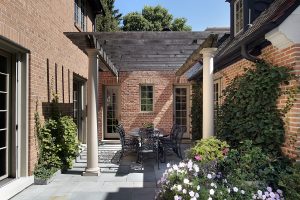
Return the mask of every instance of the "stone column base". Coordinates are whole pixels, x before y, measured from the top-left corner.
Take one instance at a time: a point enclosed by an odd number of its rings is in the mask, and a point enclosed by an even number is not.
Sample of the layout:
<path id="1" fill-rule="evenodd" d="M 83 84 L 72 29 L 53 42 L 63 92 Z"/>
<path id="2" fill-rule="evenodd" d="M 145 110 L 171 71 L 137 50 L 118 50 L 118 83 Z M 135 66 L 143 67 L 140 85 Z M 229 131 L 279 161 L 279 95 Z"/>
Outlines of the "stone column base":
<path id="1" fill-rule="evenodd" d="M 82 173 L 82 176 L 99 176 L 100 174 L 100 169 L 98 166 L 97 168 L 87 169 Z"/>

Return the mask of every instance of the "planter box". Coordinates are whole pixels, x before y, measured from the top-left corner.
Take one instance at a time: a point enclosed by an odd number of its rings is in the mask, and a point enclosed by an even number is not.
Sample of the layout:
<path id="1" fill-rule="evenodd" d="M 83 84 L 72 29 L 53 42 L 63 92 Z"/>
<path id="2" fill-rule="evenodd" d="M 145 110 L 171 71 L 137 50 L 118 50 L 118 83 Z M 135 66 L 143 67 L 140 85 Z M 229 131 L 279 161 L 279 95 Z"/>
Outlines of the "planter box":
<path id="1" fill-rule="evenodd" d="M 49 179 L 43 179 L 36 177 L 34 177 L 34 184 L 37 185 L 46 185 L 53 181 L 54 177 L 55 177 L 60 174 L 61 174 L 61 170 L 59 170 L 53 174 Z"/>

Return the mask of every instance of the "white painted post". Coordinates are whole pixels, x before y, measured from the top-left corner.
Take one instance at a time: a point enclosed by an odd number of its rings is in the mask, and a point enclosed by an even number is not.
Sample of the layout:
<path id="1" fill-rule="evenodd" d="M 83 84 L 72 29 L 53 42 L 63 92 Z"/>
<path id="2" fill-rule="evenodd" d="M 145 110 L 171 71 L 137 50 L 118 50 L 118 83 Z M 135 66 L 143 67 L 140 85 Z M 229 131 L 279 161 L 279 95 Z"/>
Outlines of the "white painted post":
<path id="1" fill-rule="evenodd" d="M 214 135 L 214 100 L 213 81 L 213 77 L 214 63 L 213 59 L 217 48 L 204 48 L 201 52 L 203 55 L 203 137 L 204 139 Z"/>
<path id="2" fill-rule="evenodd" d="M 87 166 L 85 172 L 83 172 L 83 176 L 99 176 L 100 172 L 98 165 L 98 141 L 97 118 L 97 103 L 98 93 L 97 89 L 98 81 L 98 66 L 97 49 L 87 49 L 88 56 L 89 60 L 88 73 L 87 90 L 88 88 L 87 95 Z"/>

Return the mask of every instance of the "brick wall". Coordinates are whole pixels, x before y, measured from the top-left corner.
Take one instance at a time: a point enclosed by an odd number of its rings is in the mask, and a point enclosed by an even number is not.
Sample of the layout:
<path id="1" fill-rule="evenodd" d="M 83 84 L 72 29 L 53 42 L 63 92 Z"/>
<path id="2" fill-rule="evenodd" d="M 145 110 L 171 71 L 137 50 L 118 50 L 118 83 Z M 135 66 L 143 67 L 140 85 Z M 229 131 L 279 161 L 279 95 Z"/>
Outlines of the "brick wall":
<path id="1" fill-rule="evenodd" d="M 87 67 L 88 63 L 87 56 L 74 45 L 62 32 L 77 32 L 78 30 L 74 25 L 74 1 L 67 0 L 0 0 L 0 35 L 1 35 L 30 50 L 29 79 L 29 172 L 31 173 L 37 160 L 37 153 L 34 132 L 34 120 L 33 116 L 36 109 L 35 103 L 38 98 L 39 103 L 38 111 L 42 116 L 48 113 L 48 95 L 47 72 L 47 58 L 49 61 L 49 71 L 50 81 L 55 89 L 54 83 L 55 71 L 55 63 L 57 66 L 57 85 L 60 102 L 66 113 L 71 113 L 72 109 L 73 73 L 76 73 L 83 77 L 87 77 Z M 88 31 L 92 31 L 92 24 L 89 18 L 87 23 Z M 62 96 L 62 91 L 64 91 L 64 103 Z M 64 77 L 64 83 L 61 81 Z"/>
<path id="2" fill-rule="evenodd" d="M 292 158 L 300 159 L 300 150 L 296 148 L 300 148 L 300 93 L 296 97 L 297 99 L 289 113 L 286 115 L 284 120 L 286 125 L 286 134 L 285 139 L 286 141 L 282 149 L 285 154 Z M 300 44 L 297 44 L 279 51 L 276 47 L 270 45 L 264 48 L 260 57 L 273 64 L 276 65 L 284 66 L 293 68 L 292 74 L 293 73 L 299 76 L 300 74 Z M 240 75 L 244 73 L 244 67 L 251 67 L 252 63 L 244 59 L 243 59 L 235 63 L 218 72 L 214 75 L 216 79 L 222 77 L 222 88 L 224 89 L 236 75 Z M 287 98 L 285 94 L 278 99 L 278 107 L 281 108 L 285 105 Z M 298 82 L 294 81 L 287 86 L 282 86 L 283 90 L 299 84 L 300 81 L 298 77 Z"/>
<path id="3" fill-rule="evenodd" d="M 99 83 L 99 99 L 98 126 L 99 138 L 102 139 L 103 122 L 102 118 L 103 114 L 103 91 L 105 85 L 118 85 L 120 88 L 121 98 L 120 102 L 121 106 L 120 115 L 120 120 L 123 124 L 126 132 L 135 127 L 141 127 L 143 123 L 151 122 L 156 126 L 162 128 L 169 133 L 173 123 L 173 85 L 189 85 L 185 77 L 176 77 L 174 71 L 136 71 L 134 72 L 120 72 L 119 78 L 113 77 L 110 72 L 100 72 Z M 139 90 L 140 84 L 150 84 L 154 86 L 154 111 L 150 113 L 144 113 L 140 112 L 140 94 Z"/>

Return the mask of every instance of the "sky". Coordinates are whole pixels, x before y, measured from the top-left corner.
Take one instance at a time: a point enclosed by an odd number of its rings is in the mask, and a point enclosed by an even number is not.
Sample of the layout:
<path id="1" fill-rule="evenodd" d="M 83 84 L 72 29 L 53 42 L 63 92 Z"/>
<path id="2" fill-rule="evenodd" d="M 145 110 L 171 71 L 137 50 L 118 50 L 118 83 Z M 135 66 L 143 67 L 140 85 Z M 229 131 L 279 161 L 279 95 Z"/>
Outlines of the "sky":
<path id="1" fill-rule="evenodd" d="M 188 20 L 187 24 L 191 26 L 193 31 L 201 31 L 208 27 L 229 27 L 230 20 L 229 11 L 229 3 L 224 0 L 115 0 L 115 8 L 120 10 L 118 11 L 124 15 L 130 12 L 136 11 L 141 12 L 145 5 L 152 6 L 160 5 L 168 10 L 175 18 L 180 17 L 184 17 Z"/>

